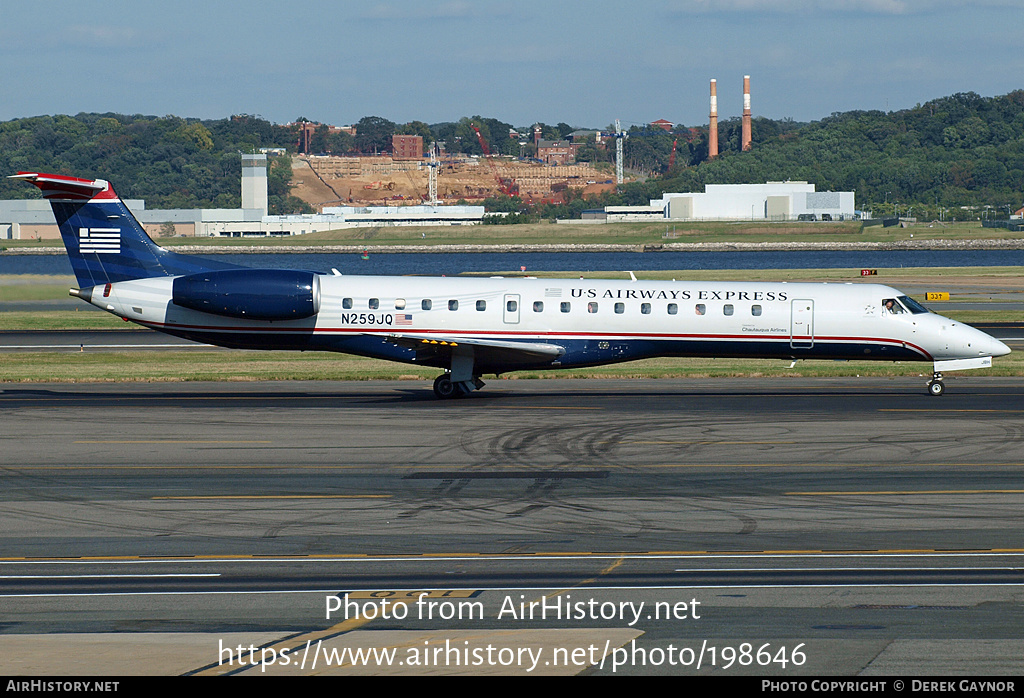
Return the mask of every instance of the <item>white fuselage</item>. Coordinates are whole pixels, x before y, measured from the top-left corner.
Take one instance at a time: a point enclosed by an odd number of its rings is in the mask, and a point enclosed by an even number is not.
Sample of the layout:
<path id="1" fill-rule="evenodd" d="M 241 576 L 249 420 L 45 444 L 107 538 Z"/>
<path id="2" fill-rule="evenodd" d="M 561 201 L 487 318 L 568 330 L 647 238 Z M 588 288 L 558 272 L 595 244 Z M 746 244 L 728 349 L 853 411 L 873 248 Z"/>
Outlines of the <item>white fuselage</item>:
<path id="1" fill-rule="evenodd" d="M 564 356 L 532 364 L 564 367 L 614 362 L 659 355 L 942 361 L 988 358 L 1010 352 L 1001 342 L 962 323 L 917 308 L 898 290 L 878 284 L 842 284 L 559 279 L 320 276 L 320 306 L 317 315 L 301 320 L 258 321 L 214 315 L 173 305 L 170 276 L 112 283 L 106 297 L 96 286 L 91 302 L 119 316 L 164 331 L 215 344 L 261 348 L 306 348 L 348 352 L 409 361 L 388 338 L 434 338 L 442 340 L 533 342 L 564 346 Z M 479 368 L 499 373 L 503 368 L 478 359 Z M 512 361 L 504 370 L 524 367 L 524 362 Z M 884 307 L 888 300 L 895 300 L 893 312 Z"/>

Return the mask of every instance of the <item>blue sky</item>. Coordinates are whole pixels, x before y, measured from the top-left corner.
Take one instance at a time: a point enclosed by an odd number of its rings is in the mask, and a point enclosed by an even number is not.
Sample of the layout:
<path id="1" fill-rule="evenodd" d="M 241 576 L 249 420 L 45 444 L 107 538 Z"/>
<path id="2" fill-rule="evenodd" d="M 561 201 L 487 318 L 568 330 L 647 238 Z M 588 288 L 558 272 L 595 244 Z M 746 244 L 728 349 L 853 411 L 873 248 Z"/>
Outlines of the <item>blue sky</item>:
<path id="1" fill-rule="evenodd" d="M 39 2 L 0 0 L 0 120 L 47 113 L 112 112 L 215 118 L 249 112 L 282 124 L 300 116 L 341 126 L 372 114 L 402 123 L 416 118 L 432 124 L 478 114 L 524 126 L 539 121 L 602 128 L 618 118 L 628 125 L 663 118 L 693 126 L 708 123 L 708 80 L 717 78 L 720 120 L 741 114 L 743 76 L 751 74 L 753 114 L 806 121 L 853 109 L 897 110 L 956 92 L 973 91 L 989 97 L 1024 87 L 1024 53 L 1017 35 L 1024 17 L 1024 0 L 649 0 L 644 4 L 604 1 L 555 3 L 470 1 L 424 2 L 389 0 L 353 3 L 316 0 L 272 4 L 183 0 L 173 2 L 66 0 Z"/>

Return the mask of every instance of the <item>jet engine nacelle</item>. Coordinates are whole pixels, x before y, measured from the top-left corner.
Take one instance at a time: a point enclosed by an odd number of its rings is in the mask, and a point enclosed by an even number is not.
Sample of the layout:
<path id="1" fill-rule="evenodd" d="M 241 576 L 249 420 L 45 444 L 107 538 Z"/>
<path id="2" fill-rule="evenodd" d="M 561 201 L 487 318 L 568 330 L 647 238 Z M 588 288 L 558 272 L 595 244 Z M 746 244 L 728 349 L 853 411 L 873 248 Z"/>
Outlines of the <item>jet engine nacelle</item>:
<path id="1" fill-rule="evenodd" d="M 204 272 L 178 277 L 173 280 L 172 299 L 174 304 L 186 308 L 227 317 L 261 320 L 287 320 L 308 318 L 318 313 L 320 308 L 320 284 L 318 275 L 307 271 L 264 269 L 232 269 Z"/>

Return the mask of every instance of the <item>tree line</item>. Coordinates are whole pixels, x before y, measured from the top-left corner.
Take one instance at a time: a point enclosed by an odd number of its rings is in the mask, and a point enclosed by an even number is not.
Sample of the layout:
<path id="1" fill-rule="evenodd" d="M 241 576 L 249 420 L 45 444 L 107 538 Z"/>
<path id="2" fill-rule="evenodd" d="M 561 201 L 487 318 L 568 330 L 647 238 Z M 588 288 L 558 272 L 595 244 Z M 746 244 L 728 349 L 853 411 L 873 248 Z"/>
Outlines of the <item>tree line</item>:
<path id="1" fill-rule="evenodd" d="M 566 217 L 583 208 L 619 204 L 643 204 L 667 191 L 702 191 L 705 185 L 806 179 L 822 191 L 855 191 L 859 208 L 872 208 L 876 214 L 909 213 L 935 217 L 975 216 L 987 206 L 1003 213 L 1020 207 L 1024 185 L 1024 89 L 989 99 L 968 91 L 895 112 L 857 111 L 838 113 L 811 123 L 755 118 L 752 125 L 753 148 L 744 153 L 740 147 L 741 120 L 737 118 L 719 121 L 719 158 L 707 160 L 708 127 L 678 125 L 670 131 L 648 126 L 631 126 L 624 143 L 624 165 L 641 179 L 600 197 L 585 199 L 571 192 L 564 207 L 545 208 L 543 215 Z M 152 208 L 239 207 L 240 152 L 277 147 L 294 154 L 298 141 L 297 125 L 276 125 L 252 114 L 212 120 L 107 113 L 29 117 L 0 123 L 0 171 L 36 170 L 110 179 L 125 198 L 144 198 Z M 474 125 L 492 153 L 527 158 L 534 156 L 533 129 L 478 115 L 436 124 L 414 121 L 400 124 L 378 116 L 363 117 L 355 125 L 355 136 L 317 125 L 309 150 L 340 155 L 390 151 L 393 134 L 422 135 L 425 146 L 443 141 L 446 152 L 475 155 L 483 153 Z M 291 171 L 287 155 L 271 159 L 268 175 L 271 211 L 277 213 L 309 211 L 309 206 L 289 194 Z M 588 137 L 579 145 L 578 160 L 611 163 L 615 153 L 615 140 Z M 542 139 L 566 140 L 578 128 L 560 123 L 540 125 Z M 25 198 L 37 195 L 34 190 L 0 178 L 0 198 Z M 528 211 L 520 202 L 495 202 L 491 206 Z M 600 131 L 614 133 L 609 125 Z"/>

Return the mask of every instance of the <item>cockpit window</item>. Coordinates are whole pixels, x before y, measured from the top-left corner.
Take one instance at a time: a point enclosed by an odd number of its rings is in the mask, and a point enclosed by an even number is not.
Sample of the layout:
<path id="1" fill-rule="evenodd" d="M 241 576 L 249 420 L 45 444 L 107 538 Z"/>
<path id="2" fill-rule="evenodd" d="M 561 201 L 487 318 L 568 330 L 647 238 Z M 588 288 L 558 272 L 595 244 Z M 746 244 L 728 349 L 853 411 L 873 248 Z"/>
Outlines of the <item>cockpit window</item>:
<path id="1" fill-rule="evenodd" d="M 883 313 L 892 314 L 903 314 L 905 310 L 896 299 L 892 298 L 882 299 Z"/>
<path id="2" fill-rule="evenodd" d="M 921 314 L 930 312 L 926 307 L 911 298 L 907 296 L 901 296 L 898 300 L 907 308 L 909 309 L 912 314 Z"/>

